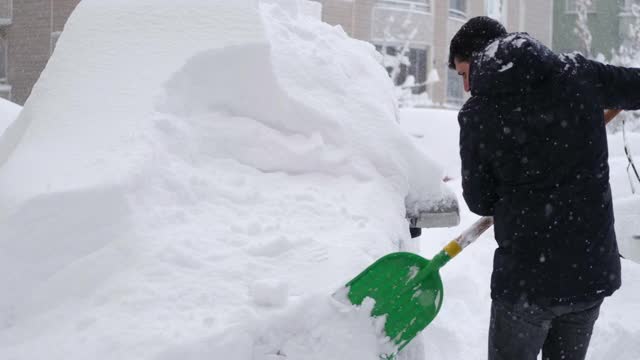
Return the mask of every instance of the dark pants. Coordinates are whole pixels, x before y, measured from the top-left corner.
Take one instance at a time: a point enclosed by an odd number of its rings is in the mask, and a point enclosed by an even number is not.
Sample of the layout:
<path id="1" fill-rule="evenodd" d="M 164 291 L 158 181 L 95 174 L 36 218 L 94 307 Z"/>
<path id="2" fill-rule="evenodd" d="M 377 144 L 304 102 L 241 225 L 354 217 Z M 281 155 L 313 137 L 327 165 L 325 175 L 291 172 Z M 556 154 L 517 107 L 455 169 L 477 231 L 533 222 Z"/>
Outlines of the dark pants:
<path id="1" fill-rule="evenodd" d="M 541 306 L 524 302 L 515 304 L 494 300 L 492 304 L 489 337 L 489 360 L 536 360 L 538 354 L 542 348 L 542 360 L 583 360 L 586 355 L 594 323 L 598 317 L 602 300 L 579 304 L 556 306 Z"/>

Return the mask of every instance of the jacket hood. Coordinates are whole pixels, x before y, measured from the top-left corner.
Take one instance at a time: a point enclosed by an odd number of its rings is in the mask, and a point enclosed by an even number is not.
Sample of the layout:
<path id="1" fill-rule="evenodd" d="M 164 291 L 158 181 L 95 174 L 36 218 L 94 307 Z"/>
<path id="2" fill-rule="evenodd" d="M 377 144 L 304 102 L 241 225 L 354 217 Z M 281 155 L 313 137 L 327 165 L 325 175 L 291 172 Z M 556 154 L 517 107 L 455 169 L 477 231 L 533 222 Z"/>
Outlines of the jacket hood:
<path id="1" fill-rule="evenodd" d="M 470 85 L 472 95 L 489 96 L 512 94 L 525 94 L 540 88 L 558 71 L 562 70 L 562 63 L 559 57 L 544 45 L 526 33 L 514 33 L 495 40 L 486 46 L 484 50 L 473 54 L 470 66 Z"/>

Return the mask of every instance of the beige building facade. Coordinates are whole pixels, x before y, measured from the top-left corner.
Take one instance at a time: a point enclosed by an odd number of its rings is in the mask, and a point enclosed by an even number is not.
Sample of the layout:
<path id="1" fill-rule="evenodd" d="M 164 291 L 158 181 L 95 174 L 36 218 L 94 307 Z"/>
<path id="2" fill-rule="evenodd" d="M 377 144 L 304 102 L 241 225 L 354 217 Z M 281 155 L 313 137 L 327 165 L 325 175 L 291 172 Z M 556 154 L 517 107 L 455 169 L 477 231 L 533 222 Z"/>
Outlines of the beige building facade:
<path id="1" fill-rule="evenodd" d="M 33 86 L 39 77 L 53 51 L 56 42 L 69 16 L 80 0 L 0 0 L 0 96 L 22 105 L 27 99 Z"/>
<path id="2" fill-rule="evenodd" d="M 373 43 L 381 51 L 388 51 L 388 47 L 410 48 L 406 53 L 411 63 L 407 71 L 415 77 L 415 84 L 424 84 L 418 91 L 426 90 L 435 106 L 458 107 L 463 103 L 467 95 L 462 90 L 461 80 L 456 73 L 448 69 L 448 48 L 450 40 L 461 26 L 472 16 L 487 15 L 502 21 L 510 32 L 525 31 L 537 38 L 548 46 L 552 45 L 553 23 L 553 0 L 362 0 L 314 0 L 322 3 L 322 17 L 325 22 L 335 25 L 339 25 L 352 37 Z"/>

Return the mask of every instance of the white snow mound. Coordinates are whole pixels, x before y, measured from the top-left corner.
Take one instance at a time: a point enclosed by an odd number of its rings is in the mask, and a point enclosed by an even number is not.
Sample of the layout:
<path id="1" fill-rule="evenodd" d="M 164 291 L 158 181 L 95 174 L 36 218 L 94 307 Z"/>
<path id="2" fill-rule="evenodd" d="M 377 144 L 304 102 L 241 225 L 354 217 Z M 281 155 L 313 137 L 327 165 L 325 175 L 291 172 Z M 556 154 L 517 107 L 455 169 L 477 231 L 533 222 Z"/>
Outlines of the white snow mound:
<path id="1" fill-rule="evenodd" d="M 318 9 L 298 0 L 257 3 L 251 0 L 83 0 L 70 18 L 53 55 L 15 124 L 0 138 L 0 331 L 0 353 L 7 359 L 184 359 L 186 352 L 193 359 L 272 359 L 287 351 L 300 359 L 376 359 L 386 345 L 369 316 L 345 315 L 331 304 L 329 294 L 380 256 L 397 249 L 409 236 L 405 209 L 436 202 L 448 196 L 441 184 L 442 170 L 423 155 L 397 125 L 392 86 L 371 45 L 348 38 L 342 30 L 308 17 Z"/>

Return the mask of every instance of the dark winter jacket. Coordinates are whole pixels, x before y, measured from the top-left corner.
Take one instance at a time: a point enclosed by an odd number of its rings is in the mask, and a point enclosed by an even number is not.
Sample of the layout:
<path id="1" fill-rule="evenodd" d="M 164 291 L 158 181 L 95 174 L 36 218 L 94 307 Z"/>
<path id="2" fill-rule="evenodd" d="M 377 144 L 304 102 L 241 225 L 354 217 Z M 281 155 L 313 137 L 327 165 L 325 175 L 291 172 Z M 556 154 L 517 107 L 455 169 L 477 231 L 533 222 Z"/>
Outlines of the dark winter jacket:
<path id="1" fill-rule="evenodd" d="M 522 297 L 552 304 L 593 300 L 612 294 L 621 284 L 619 254 L 614 231 L 614 219 L 609 177 L 607 141 L 603 115 L 605 109 L 640 109 L 640 70 L 610 66 L 589 60 L 577 54 L 557 55 L 527 34 L 517 33 L 497 40 L 487 46 L 483 52 L 474 54 L 470 67 L 470 82 L 472 97 L 466 102 L 459 115 L 463 187 L 463 195 L 470 209 L 477 214 L 494 216 L 495 236 L 499 246 L 495 253 L 492 280 L 492 297 L 512 301 Z"/>

